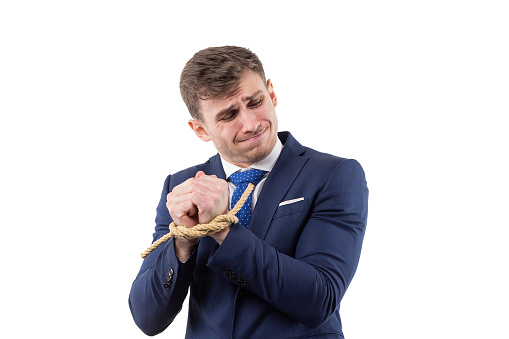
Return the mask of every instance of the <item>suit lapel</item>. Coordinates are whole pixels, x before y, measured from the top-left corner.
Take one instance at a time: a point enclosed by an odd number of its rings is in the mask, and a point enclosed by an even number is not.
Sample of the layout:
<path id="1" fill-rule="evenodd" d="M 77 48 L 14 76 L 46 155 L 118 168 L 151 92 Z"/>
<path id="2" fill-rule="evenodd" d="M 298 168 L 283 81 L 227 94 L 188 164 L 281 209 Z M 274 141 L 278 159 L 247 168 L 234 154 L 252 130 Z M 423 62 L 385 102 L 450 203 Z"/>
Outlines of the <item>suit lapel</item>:
<path id="1" fill-rule="evenodd" d="M 280 132 L 279 136 L 284 145 L 283 149 L 274 167 L 267 178 L 259 197 L 252 216 L 250 230 L 260 238 L 263 239 L 267 232 L 274 214 L 283 198 L 290 188 L 305 164 L 309 160 L 305 153 L 305 148 L 287 132 Z M 215 175 L 219 178 L 226 179 L 226 177 L 219 154 L 212 157 L 206 163 L 196 166 L 196 171 L 202 171 L 208 175 Z"/>
<path id="2" fill-rule="evenodd" d="M 252 216 L 250 230 L 263 240 L 266 234 L 274 214 L 278 206 L 304 166 L 308 159 L 305 155 L 305 148 L 300 145 L 289 133 L 280 133 L 281 140 L 285 138 L 284 147 L 274 167 L 267 178 L 259 197 Z"/>

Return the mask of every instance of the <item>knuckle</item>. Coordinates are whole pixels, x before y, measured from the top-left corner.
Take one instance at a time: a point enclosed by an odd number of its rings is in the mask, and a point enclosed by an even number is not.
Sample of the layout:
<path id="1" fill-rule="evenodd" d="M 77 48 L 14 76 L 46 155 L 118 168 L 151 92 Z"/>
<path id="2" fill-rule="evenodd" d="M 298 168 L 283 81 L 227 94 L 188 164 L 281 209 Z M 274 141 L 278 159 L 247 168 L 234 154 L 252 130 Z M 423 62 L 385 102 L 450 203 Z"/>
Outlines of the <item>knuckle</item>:
<path id="1" fill-rule="evenodd" d="M 198 193 L 196 192 L 192 192 L 190 197 L 191 201 L 196 202 L 199 198 L 200 197 Z"/>

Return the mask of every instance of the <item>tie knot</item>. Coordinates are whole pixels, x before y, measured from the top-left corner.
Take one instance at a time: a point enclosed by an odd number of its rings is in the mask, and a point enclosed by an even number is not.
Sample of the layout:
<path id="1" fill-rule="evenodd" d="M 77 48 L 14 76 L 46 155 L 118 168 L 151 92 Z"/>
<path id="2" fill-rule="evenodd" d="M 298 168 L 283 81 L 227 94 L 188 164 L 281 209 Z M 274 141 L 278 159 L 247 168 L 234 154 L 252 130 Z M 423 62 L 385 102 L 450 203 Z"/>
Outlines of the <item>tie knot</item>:
<path id="1" fill-rule="evenodd" d="M 247 182 L 254 183 L 252 184 L 256 185 L 261 181 L 264 176 L 266 172 L 261 170 L 255 169 L 254 169 L 242 172 L 237 172 L 230 175 L 230 179 L 235 185 L 239 185 L 240 183 Z"/>

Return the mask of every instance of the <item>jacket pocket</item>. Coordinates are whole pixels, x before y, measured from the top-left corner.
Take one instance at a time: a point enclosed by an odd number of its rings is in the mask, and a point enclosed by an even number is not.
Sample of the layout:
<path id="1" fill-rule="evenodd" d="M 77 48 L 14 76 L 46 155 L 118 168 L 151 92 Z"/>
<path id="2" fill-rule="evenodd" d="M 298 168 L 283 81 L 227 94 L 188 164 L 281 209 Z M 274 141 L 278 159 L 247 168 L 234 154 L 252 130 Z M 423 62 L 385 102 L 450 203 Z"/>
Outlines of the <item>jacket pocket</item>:
<path id="1" fill-rule="evenodd" d="M 304 200 L 294 199 L 288 199 L 282 202 L 282 205 L 278 206 L 278 207 L 274 215 L 273 219 L 275 219 L 294 214 L 304 212 L 309 210 L 309 199 L 307 198 L 302 199 Z M 295 202 L 287 203 L 284 202 L 288 201 L 292 201 L 290 200 L 296 200 Z"/>

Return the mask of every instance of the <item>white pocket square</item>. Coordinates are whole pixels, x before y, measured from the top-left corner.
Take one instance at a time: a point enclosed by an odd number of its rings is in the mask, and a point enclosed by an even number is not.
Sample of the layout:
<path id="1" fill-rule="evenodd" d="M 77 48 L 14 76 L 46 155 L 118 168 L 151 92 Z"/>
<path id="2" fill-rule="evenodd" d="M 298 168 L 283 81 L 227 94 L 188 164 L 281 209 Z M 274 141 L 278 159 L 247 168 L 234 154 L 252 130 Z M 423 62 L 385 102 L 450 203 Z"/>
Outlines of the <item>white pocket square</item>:
<path id="1" fill-rule="evenodd" d="M 300 198 L 293 199 L 281 202 L 279 205 L 280 206 L 282 206 L 290 204 L 304 200 L 304 197 L 300 197 Z"/>

